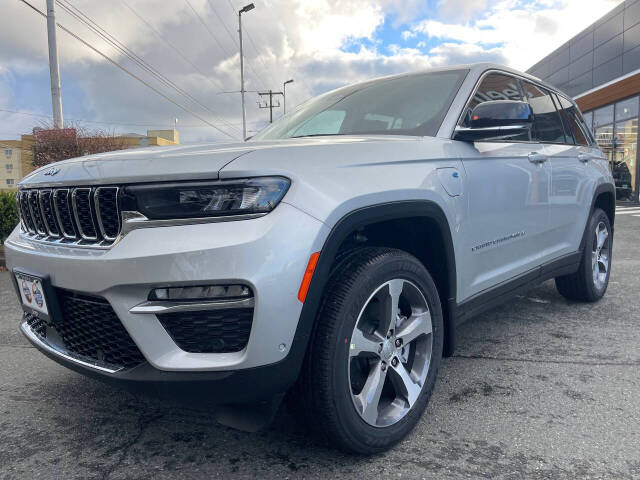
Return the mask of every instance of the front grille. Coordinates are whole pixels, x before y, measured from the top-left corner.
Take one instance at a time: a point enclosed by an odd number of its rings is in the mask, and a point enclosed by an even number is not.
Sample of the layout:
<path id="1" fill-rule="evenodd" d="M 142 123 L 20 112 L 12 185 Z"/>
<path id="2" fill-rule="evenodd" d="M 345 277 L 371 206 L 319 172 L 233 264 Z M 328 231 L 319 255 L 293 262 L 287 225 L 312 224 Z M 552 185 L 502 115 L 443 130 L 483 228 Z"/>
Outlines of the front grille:
<path id="1" fill-rule="evenodd" d="M 62 317 L 61 322 L 48 322 L 26 313 L 26 320 L 31 330 L 42 338 L 46 338 L 49 329 L 53 329 L 62 340 L 64 348 L 70 353 L 102 363 L 120 367 L 129 368 L 140 364 L 146 360 L 127 332 L 112 308 L 105 298 L 80 294 L 71 291 L 55 288 L 60 306 Z"/>
<path id="2" fill-rule="evenodd" d="M 94 220 L 94 215 L 92 211 L 91 198 L 91 188 L 75 188 L 72 193 L 72 201 L 73 209 L 79 232 L 82 237 L 87 240 L 97 240 L 97 235 L 96 223 Z"/>
<path id="3" fill-rule="evenodd" d="M 56 238 L 60 237 L 59 229 L 54 210 L 51 197 L 51 190 L 41 190 L 39 193 L 39 201 L 42 215 L 47 231 L 49 235 Z"/>
<path id="4" fill-rule="evenodd" d="M 243 309 L 230 309 L 210 311 L 202 311 L 171 313 L 157 315 L 158 319 L 171 337 L 182 350 L 193 353 L 228 353 L 241 351 L 247 345 L 252 325 L 253 311 L 252 307 Z"/>
<path id="5" fill-rule="evenodd" d="M 39 190 L 30 190 L 28 193 L 28 203 L 30 212 L 34 222 L 36 232 L 40 235 L 46 235 L 47 233 L 45 227 L 44 218 L 40 209 L 39 196 Z"/>
<path id="6" fill-rule="evenodd" d="M 69 188 L 23 189 L 18 192 L 18 210 L 24 234 L 39 240 L 74 245 L 86 245 L 108 247 L 117 239 L 121 231 L 120 213 L 118 203 L 119 187 L 71 187 Z"/>

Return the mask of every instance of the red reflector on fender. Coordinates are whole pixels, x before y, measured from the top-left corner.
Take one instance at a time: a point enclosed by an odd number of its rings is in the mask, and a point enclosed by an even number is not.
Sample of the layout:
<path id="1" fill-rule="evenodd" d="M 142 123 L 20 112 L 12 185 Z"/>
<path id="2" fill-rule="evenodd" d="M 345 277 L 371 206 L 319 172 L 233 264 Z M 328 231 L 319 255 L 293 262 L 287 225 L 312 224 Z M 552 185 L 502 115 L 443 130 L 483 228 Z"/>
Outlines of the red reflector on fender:
<path id="1" fill-rule="evenodd" d="M 321 252 L 316 252 L 311 255 L 306 269 L 302 280 L 298 294 L 298 300 L 304 304 L 307 295 L 311 280 L 319 258 Z"/>

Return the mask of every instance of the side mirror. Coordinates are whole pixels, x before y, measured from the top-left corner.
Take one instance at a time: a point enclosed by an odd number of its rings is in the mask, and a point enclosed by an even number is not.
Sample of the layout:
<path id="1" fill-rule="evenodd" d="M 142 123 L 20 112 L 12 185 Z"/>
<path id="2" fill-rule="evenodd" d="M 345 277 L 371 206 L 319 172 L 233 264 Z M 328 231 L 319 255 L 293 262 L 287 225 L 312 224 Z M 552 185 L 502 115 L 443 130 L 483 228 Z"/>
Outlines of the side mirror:
<path id="1" fill-rule="evenodd" d="M 531 128 L 533 123 L 533 114 L 530 106 L 527 102 L 507 100 L 489 101 L 478 104 L 472 111 L 468 127 L 456 127 L 454 139 L 462 141 L 478 141 L 505 138 L 528 132 Z"/>

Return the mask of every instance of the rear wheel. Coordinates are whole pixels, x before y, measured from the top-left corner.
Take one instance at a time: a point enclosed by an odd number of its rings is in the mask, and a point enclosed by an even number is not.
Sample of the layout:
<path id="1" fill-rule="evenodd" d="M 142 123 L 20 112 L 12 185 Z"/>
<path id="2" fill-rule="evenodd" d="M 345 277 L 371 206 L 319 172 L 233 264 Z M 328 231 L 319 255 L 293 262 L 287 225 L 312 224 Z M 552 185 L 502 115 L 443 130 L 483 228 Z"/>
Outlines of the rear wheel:
<path id="1" fill-rule="evenodd" d="M 370 453 L 385 450 L 400 440 L 415 426 L 426 406 L 434 386 L 442 354 L 443 336 L 443 320 L 437 289 L 427 270 L 416 258 L 402 251 L 377 248 L 363 248 L 346 258 L 332 277 L 317 320 L 318 324 L 306 361 L 301 382 L 304 402 L 311 425 L 321 432 L 332 444 L 353 452 Z"/>
<path id="2" fill-rule="evenodd" d="M 583 254 L 580 266 L 576 273 L 556 278 L 556 286 L 559 292 L 568 299 L 576 301 L 594 302 L 600 299 L 605 294 L 609 281 L 613 240 L 611 225 L 608 217 L 602 209 L 596 209 L 591 217 L 587 228 Z"/>

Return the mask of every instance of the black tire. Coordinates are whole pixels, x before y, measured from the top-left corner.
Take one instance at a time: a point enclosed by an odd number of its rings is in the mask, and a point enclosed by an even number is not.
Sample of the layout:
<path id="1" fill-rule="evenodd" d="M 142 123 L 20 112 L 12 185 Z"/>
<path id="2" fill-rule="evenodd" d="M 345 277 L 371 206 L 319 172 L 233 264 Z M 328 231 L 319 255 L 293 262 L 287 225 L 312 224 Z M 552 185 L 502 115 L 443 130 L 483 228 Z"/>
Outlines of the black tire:
<path id="1" fill-rule="evenodd" d="M 437 289 L 430 275 L 421 262 L 407 253 L 399 250 L 367 247 L 356 250 L 341 261 L 330 279 L 322 301 L 313 337 L 310 343 L 298 388 L 298 397 L 310 427 L 326 439 L 330 445 L 352 453 L 369 454 L 386 450 L 406 436 L 418 422 L 432 394 L 441 360 L 443 344 L 443 316 Z M 402 419 L 389 426 L 380 427 L 367 424 L 356 410 L 351 397 L 351 387 L 348 370 L 351 338 L 359 313 L 376 288 L 388 281 L 398 278 L 407 280 L 417 286 L 427 302 L 432 318 L 432 353 L 427 375 L 415 402 Z"/>
<path id="2" fill-rule="evenodd" d="M 613 232 L 611 228 L 610 220 L 604 211 L 600 209 L 595 209 L 591 216 L 585 233 L 584 248 L 579 268 L 575 273 L 555 278 L 556 287 L 559 293 L 569 300 L 584 302 L 595 302 L 601 299 L 607 290 L 611 268 L 611 262 L 613 242 Z M 604 280 L 599 286 L 594 279 L 592 260 L 592 256 L 596 245 L 596 230 L 600 224 L 605 224 L 608 234 L 608 266 Z"/>

